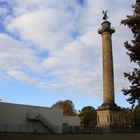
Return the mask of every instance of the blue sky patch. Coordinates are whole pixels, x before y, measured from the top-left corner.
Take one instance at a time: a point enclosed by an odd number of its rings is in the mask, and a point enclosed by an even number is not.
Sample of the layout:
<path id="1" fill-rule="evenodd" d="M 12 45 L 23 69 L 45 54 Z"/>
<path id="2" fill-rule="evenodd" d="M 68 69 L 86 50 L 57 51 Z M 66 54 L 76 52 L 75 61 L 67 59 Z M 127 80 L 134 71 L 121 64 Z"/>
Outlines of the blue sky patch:
<path id="1" fill-rule="evenodd" d="M 72 33 L 71 31 L 71 37 L 72 35 L 73 39 L 75 39 L 81 34 L 77 31 L 73 31 Z"/>
<path id="2" fill-rule="evenodd" d="M 85 6 L 86 4 L 86 0 L 77 0 L 78 2 L 81 6 Z"/>

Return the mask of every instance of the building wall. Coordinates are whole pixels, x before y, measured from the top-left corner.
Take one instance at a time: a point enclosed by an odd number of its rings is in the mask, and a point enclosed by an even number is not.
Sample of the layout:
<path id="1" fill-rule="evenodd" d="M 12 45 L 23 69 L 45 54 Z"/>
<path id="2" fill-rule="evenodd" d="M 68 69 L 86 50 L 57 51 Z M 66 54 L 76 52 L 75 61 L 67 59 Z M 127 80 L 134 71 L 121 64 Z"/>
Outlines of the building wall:
<path id="1" fill-rule="evenodd" d="M 70 125 L 76 125 L 73 123 L 73 119 L 63 117 L 63 110 L 61 109 L 55 109 L 44 107 L 35 106 L 25 105 L 13 104 L 0 102 L 0 131 L 3 132 L 9 132 L 7 131 L 14 132 L 38 132 L 47 133 L 49 132 L 40 122 L 35 120 L 31 121 L 27 120 L 26 118 L 26 114 L 29 113 L 40 114 L 48 121 L 54 126 L 55 130 L 57 133 L 61 133 L 62 131 L 62 125 L 65 121 L 69 122 Z M 75 124 L 78 125 L 78 124 L 79 123 Z M 79 124 L 80 126 L 80 123 Z"/>
<path id="2" fill-rule="evenodd" d="M 80 126 L 80 121 L 79 117 L 68 116 L 64 116 L 66 117 L 63 117 L 63 123 L 65 123 L 69 125 L 70 126 Z"/>

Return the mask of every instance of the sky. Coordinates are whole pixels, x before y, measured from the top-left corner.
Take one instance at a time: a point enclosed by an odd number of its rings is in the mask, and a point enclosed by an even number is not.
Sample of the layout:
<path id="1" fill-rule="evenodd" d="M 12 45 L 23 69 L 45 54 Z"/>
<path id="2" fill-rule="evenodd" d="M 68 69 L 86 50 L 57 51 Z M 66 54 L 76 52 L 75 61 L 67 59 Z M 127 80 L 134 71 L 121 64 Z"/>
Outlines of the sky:
<path id="1" fill-rule="evenodd" d="M 101 26 L 103 14 L 102 15 L 102 10 L 108 10 L 108 19 L 111 23 L 111 26 L 115 27 L 116 32 L 112 36 L 114 67 L 115 97 L 115 101 L 119 106 L 126 107 L 130 107 L 126 100 L 127 97 L 121 92 L 122 88 L 130 86 L 127 80 L 123 75 L 124 72 L 132 71 L 133 65 L 130 61 L 123 44 L 127 40 L 131 40 L 133 37 L 129 29 L 120 24 L 121 20 L 126 18 L 126 15 L 132 15 L 132 10 L 131 5 L 135 3 L 135 0 L 119 0 L 115 1 L 111 0 L 46 0 L 0 0 L 0 99 L 4 102 L 23 104 L 42 106 L 50 107 L 59 100 L 72 100 L 76 109 L 79 110 L 85 106 L 92 106 L 96 108 L 103 103 L 102 72 L 102 42 L 101 37 L 97 32 Z"/>

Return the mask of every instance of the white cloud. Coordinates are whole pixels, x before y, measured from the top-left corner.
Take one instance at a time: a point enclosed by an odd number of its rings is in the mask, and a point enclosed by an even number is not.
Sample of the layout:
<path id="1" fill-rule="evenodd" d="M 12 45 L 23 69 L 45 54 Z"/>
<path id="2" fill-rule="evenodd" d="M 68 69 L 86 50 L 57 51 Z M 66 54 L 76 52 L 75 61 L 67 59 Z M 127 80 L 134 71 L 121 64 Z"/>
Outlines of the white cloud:
<path id="1" fill-rule="evenodd" d="M 100 0 L 98 1 L 88 0 L 86 5 L 83 7 L 74 0 L 69 1 L 65 0 L 58 1 L 58 0 L 24 0 L 24 4 L 22 0 L 14 0 L 11 4 L 13 11 L 4 21 L 4 25 L 9 34 L 3 33 L 0 34 L 0 70 L 4 72 L 18 80 L 31 83 L 40 87 L 55 89 L 63 89 L 74 90 L 87 93 L 91 93 L 98 96 L 102 94 L 102 83 L 101 40 L 101 36 L 97 33 L 97 29 L 99 28 L 102 21 L 102 9 L 104 10 L 109 9 L 109 16 L 113 26 L 115 26 L 117 31 L 113 36 L 114 65 L 115 71 L 115 81 L 116 83 L 115 88 L 118 93 L 122 87 L 126 85 L 122 73 L 130 67 L 128 58 L 125 54 L 125 50 L 122 46 L 123 41 L 131 37 L 127 31 L 120 27 L 120 19 L 125 16 L 127 12 L 132 11 L 127 4 L 128 0 L 122 2 L 115 2 L 115 5 L 120 5 L 116 7 L 112 1 L 106 1 Z M 44 56 L 39 54 L 45 51 L 49 53 Z"/>
<path id="2" fill-rule="evenodd" d="M 43 70 L 40 66 L 39 68 L 40 61 L 37 57 L 35 52 L 26 46 L 27 45 L 23 43 L 12 38 L 5 34 L 1 33 L 0 36 L 0 45 L 1 43 L 0 52 L 0 70 L 6 73 L 10 76 L 18 80 L 21 80 L 25 82 L 33 83 L 34 82 L 30 80 L 33 79 L 38 79 L 34 77 L 33 78 L 33 73 L 37 75 L 41 74 L 43 71 Z M 30 72 L 30 76 L 29 74 Z"/>

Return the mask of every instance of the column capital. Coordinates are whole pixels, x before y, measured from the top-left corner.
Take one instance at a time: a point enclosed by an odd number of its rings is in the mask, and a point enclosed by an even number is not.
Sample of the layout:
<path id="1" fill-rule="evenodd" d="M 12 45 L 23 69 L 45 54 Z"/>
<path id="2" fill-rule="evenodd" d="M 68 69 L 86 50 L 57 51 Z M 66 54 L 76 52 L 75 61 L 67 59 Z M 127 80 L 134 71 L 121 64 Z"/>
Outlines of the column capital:
<path id="1" fill-rule="evenodd" d="M 101 34 L 103 34 L 105 32 L 110 32 L 108 33 L 113 34 L 115 32 L 115 28 L 110 25 L 112 24 L 108 21 L 103 21 L 101 25 L 101 28 L 98 29 L 98 33 Z"/>

